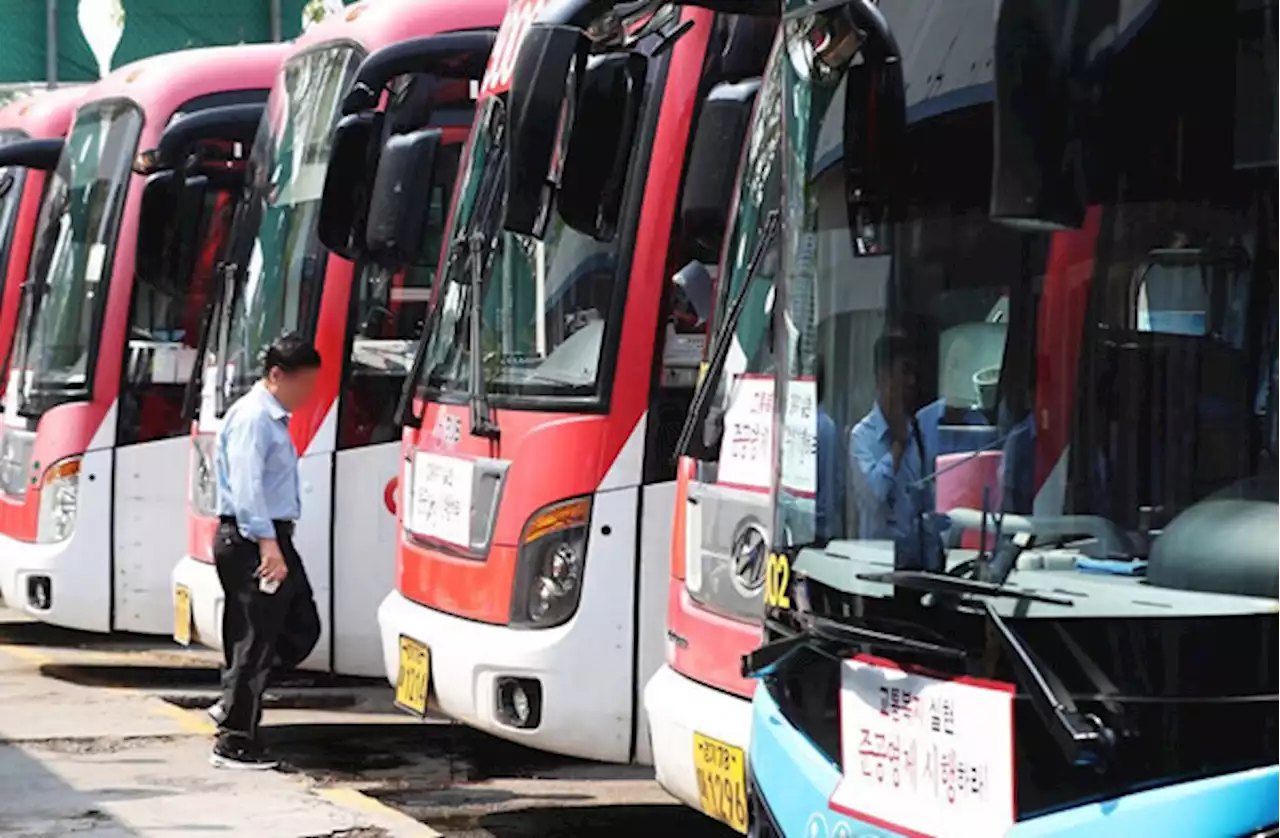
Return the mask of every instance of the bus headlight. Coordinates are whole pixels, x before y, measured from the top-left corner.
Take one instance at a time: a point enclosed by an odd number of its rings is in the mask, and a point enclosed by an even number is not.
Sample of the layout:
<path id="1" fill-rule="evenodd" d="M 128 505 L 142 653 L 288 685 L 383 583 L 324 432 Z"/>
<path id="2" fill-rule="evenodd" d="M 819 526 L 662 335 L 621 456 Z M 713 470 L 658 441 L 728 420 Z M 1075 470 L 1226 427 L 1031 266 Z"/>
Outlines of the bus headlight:
<path id="1" fill-rule="evenodd" d="M 75 527 L 78 505 L 78 492 L 81 467 L 81 457 L 75 456 L 54 463 L 45 472 L 42 479 L 37 534 L 37 542 L 42 543 L 56 543 L 71 537 Z"/>
<path id="2" fill-rule="evenodd" d="M 559 502 L 539 510 L 530 518 L 521 535 L 511 609 L 511 625 L 535 628 L 547 628 L 563 624 L 574 615 L 580 599 L 585 567 L 585 550 L 591 505 L 590 496 Z"/>

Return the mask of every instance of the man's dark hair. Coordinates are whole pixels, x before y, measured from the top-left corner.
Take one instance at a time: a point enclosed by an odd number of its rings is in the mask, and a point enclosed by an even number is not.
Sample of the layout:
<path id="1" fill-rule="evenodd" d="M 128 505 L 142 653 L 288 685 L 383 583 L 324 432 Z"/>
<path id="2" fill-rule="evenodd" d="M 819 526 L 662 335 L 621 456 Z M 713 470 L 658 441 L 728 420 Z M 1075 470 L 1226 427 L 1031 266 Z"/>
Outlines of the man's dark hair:
<path id="1" fill-rule="evenodd" d="M 264 377 L 270 374 L 272 369 L 277 368 L 287 374 L 309 369 L 318 369 L 321 365 L 321 358 L 319 353 L 311 342 L 296 333 L 288 333 L 274 340 L 264 353 L 263 372 Z"/>
<path id="2" fill-rule="evenodd" d="M 906 335 L 897 331 L 890 331 L 880 336 L 876 341 L 873 347 L 876 380 L 879 381 L 890 369 L 895 362 L 900 359 L 910 359 L 912 347 L 910 342 Z"/>

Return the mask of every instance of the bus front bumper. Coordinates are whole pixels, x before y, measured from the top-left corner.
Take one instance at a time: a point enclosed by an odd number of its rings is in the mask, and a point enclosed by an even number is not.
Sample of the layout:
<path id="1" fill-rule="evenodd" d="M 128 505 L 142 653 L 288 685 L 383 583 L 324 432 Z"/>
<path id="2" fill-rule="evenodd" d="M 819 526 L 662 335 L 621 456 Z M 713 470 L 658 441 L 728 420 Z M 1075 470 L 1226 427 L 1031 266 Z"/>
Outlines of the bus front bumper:
<path id="1" fill-rule="evenodd" d="M 175 619 L 174 635 L 177 640 L 178 602 L 178 589 L 185 588 L 190 610 L 190 642 L 219 650 L 223 648 L 221 631 L 224 602 L 223 590 L 214 565 L 196 559 L 189 555 L 183 555 L 174 566 L 171 577 Z"/>
<path id="2" fill-rule="evenodd" d="M 395 685 L 399 676 L 401 636 L 423 644 L 429 649 L 431 708 L 477 729 L 540 750 L 599 761 L 622 763 L 631 759 L 631 703 L 632 665 L 630 648 L 605 649 L 600 633 L 578 615 L 563 625 L 546 629 L 518 629 L 464 619 L 423 606 L 394 591 L 385 598 L 377 613 L 388 682 Z M 509 712 L 512 687 L 520 686 L 528 695 L 541 692 L 536 701 L 537 726 L 520 727 Z"/>
<path id="3" fill-rule="evenodd" d="M 1156 835 L 1166 838 L 1238 838 L 1275 824 L 1280 803 L 1280 767 L 1275 765 L 1138 792 L 1020 821 L 1006 835 L 1010 838 L 1095 838 Z M 749 764 L 756 789 L 780 832 L 789 838 L 813 835 L 847 835 L 862 838 L 897 838 L 900 834 L 832 811 L 827 803 L 840 778 L 840 771 L 801 732 L 791 726 L 766 688 L 760 687 L 754 694 Z"/>
<path id="4" fill-rule="evenodd" d="M 90 632 L 106 633 L 111 631 L 111 591 L 109 542 L 102 533 L 96 540 L 86 533 L 82 522 L 67 540 L 49 544 L 35 543 L 0 534 L 0 595 L 6 606 L 48 624 Z"/>
<path id="5" fill-rule="evenodd" d="M 715 739 L 731 747 L 746 750 L 751 726 L 751 702 L 747 699 L 726 693 L 696 681 L 665 665 L 652 676 L 645 689 L 644 703 L 648 718 L 656 780 L 670 793 L 688 807 L 702 809 L 694 764 L 694 736 L 700 734 Z"/>

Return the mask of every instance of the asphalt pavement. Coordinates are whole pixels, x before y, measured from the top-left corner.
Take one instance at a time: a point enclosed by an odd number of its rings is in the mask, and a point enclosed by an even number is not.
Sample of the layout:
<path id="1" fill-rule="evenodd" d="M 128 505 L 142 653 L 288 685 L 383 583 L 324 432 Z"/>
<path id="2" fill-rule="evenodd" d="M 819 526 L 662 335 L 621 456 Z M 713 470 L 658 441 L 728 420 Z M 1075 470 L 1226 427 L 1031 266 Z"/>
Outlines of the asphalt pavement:
<path id="1" fill-rule="evenodd" d="M 189 838 L 211 836 L 282 838 L 395 838 L 417 836 L 460 838 L 606 838 L 659 835 L 686 838 L 726 838 L 735 834 L 676 803 L 653 782 L 650 768 L 581 762 L 531 751 L 437 717 L 419 721 L 395 710 L 385 682 L 300 674 L 285 679 L 269 692 L 263 736 L 282 767 L 269 773 L 216 770 L 207 764 L 213 726 L 203 711 L 215 698 L 218 656 L 207 650 L 185 650 L 163 638 L 89 635 L 34 623 L 0 607 L 0 835 L 33 838 L 84 834 L 96 838 Z"/>

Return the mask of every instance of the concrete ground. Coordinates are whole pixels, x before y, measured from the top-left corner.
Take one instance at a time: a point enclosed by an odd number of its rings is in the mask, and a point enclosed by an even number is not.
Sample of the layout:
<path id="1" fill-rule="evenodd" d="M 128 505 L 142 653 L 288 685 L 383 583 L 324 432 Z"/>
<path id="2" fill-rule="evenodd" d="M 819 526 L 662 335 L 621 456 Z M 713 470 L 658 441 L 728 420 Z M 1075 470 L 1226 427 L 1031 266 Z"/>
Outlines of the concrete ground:
<path id="1" fill-rule="evenodd" d="M 281 838 L 387 838 L 403 836 L 447 836 L 451 838 L 593 838 L 661 835 L 720 838 L 735 834 L 672 801 L 652 780 L 648 769 L 590 764 L 530 751 L 440 719 L 415 720 L 393 709 L 389 688 L 379 682 L 296 676 L 270 691 L 263 736 L 283 766 L 273 772 L 223 772 L 207 765 L 212 727 L 203 710 L 215 696 L 217 656 L 205 650 L 186 651 L 159 638 L 105 637 L 61 630 L 28 621 L 0 608 L 0 836 L 35 838 L 85 834 L 94 838 L 209 836 Z"/>

